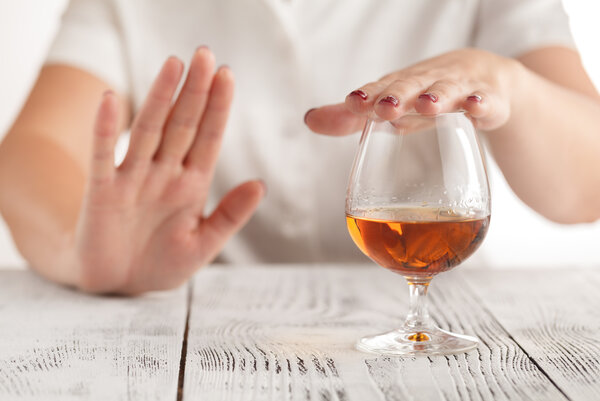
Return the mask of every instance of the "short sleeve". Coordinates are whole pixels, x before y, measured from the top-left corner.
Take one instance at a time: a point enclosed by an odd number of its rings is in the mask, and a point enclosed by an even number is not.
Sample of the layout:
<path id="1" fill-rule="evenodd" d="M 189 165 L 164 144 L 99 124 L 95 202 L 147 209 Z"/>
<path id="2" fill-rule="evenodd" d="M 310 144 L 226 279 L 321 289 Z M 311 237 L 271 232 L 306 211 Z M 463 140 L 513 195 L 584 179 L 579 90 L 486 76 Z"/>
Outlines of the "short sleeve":
<path id="1" fill-rule="evenodd" d="M 129 93 L 129 86 L 128 71 L 122 34 L 118 21 L 115 5 L 112 0 L 71 0 L 62 18 L 61 26 L 51 46 L 45 64 L 67 64 L 87 71 L 101 79 L 118 91 L 124 94 Z"/>
<path id="2" fill-rule="evenodd" d="M 480 6 L 478 18 L 474 34 L 474 46 L 508 57 L 516 57 L 534 49 L 549 46 L 563 46 L 575 49 L 575 44 L 571 33 L 568 17 L 564 10 L 561 0 L 480 0 Z"/>

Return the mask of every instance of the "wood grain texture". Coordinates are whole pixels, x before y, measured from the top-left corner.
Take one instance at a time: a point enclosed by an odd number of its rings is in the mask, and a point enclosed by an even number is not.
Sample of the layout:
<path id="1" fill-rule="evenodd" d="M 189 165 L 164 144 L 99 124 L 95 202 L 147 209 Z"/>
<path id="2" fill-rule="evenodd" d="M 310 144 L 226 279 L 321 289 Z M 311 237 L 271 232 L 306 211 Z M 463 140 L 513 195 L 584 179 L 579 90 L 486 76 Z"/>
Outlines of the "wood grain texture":
<path id="1" fill-rule="evenodd" d="M 435 279 L 430 293 L 431 313 L 441 328 L 479 336 L 481 343 L 478 349 L 467 354 L 426 358 L 392 358 L 360 353 L 354 349 L 354 342 L 363 335 L 386 331 L 399 325 L 407 309 L 407 288 L 402 278 L 375 266 L 367 268 L 338 268 L 311 266 L 294 268 L 205 269 L 195 277 L 190 320 L 183 396 L 185 401 L 200 400 L 484 400 L 562 400 L 566 398 L 527 356 L 511 337 L 483 307 L 461 277 L 450 273 Z"/>
<path id="2" fill-rule="evenodd" d="M 48 283 L 30 272 L 2 271 L 0 277 L 0 400 L 103 400 L 164 400 L 175 401 L 186 309 L 186 287 L 172 292 L 157 293 L 135 298 L 105 297 L 90 296 Z"/>
<path id="3" fill-rule="evenodd" d="M 536 363 L 571 400 L 577 401 L 600 400 L 600 291 L 600 271 L 570 269 L 549 271 L 520 269 L 506 272 L 473 272 L 467 276 L 470 285 L 484 305 Z"/>

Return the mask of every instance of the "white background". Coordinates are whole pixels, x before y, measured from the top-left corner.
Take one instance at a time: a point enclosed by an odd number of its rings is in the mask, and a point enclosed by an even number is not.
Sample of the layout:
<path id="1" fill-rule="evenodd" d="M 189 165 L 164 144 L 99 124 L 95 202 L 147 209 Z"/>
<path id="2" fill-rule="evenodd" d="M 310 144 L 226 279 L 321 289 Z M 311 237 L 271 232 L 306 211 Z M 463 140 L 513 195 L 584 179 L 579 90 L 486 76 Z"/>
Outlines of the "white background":
<path id="1" fill-rule="evenodd" d="M 600 257 L 596 251 L 600 242 L 600 223 L 572 226 L 557 225 L 544 220 L 526 207 L 511 193 L 496 166 L 490 165 L 490 171 L 494 199 L 491 229 L 484 243 L 487 266 L 500 267 L 524 265 L 542 267 L 546 266 L 593 265 L 600 266 Z M 0 128 L 0 138 L 8 130 L 30 89 L 44 59 L 46 50 L 60 21 L 60 16 L 67 0 L 20 0 L 16 2 L 0 2 Z M 597 40 L 600 36 L 600 26 L 596 20 L 600 12 L 600 3 L 583 0 L 564 0 L 565 6 L 571 18 L 571 26 L 585 65 L 596 85 L 600 88 L 600 50 L 597 46 Z M 5 226 L 0 220 L 0 266 L 16 266 L 24 264 L 13 246 Z"/>

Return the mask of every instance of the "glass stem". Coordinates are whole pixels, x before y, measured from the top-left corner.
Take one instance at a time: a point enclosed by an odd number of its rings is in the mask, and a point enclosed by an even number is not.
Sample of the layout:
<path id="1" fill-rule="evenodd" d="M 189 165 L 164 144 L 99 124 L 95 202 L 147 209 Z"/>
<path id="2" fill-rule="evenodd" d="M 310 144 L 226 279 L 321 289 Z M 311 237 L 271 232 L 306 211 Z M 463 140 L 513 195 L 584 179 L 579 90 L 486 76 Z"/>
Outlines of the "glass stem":
<path id="1" fill-rule="evenodd" d="M 427 306 L 427 297 L 426 297 L 429 285 L 429 280 L 425 281 L 419 281 L 407 280 L 409 287 L 409 312 L 405 322 L 405 327 L 411 330 L 419 331 L 432 326 Z"/>

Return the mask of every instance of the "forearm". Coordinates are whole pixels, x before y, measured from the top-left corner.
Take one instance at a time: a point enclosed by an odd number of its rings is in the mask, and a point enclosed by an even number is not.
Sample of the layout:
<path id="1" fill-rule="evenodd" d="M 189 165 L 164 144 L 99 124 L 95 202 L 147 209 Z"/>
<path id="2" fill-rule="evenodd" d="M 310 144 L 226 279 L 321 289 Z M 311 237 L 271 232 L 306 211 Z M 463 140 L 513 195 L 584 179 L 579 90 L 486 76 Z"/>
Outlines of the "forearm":
<path id="1" fill-rule="evenodd" d="M 509 183 L 517 195 L 526 203 L 549 219 L 565 223 L 588 222 L 600 218 L 600 166 L 597 158 L 600 153 L 600 101 L 596 98 L 566 88 L 544 78 L 519 64 L 515 69 L 515 79 L 511 99 L 511 114 L 507 123 L 500 128 L 489 133 L 488 138 L 492 152 Z"/>
<path id="2" fill-rule="evenodd" d="M 26 258 L 33 269 L 51 280 L 66 284 L 81 286 L 81 264 L 77 262 L 75 239 L 75 230 L 79 223 L 80 212 L 86 179 L 89 174 L 93 124 L 103 92 L 110 88 L 106 83 L 85 71 L 65 65 L 44 66 L 31 93 L 13 126 L 0 145 L 0 211 L 7 222 L 19 251 Z M 118 130 L 123 130 L 129 120 L 129 107 L 125 98 L 120 100 L 121 117 Z"/>
<path id="3" fill-rule="evenodd" d="M 64 284 L 75 285 L 78 277 L 73 260 L 73 246 L 72 241 L 82 197 L 84 184 L 84 172 L 81 166 L 61 147 L 42 135 L 21 135 L 22 133 L 10 133 L 0 147 L 0 210 L 10 229 L 17 247 L 24 257 L 34 269 L 47 278 Z"/>

